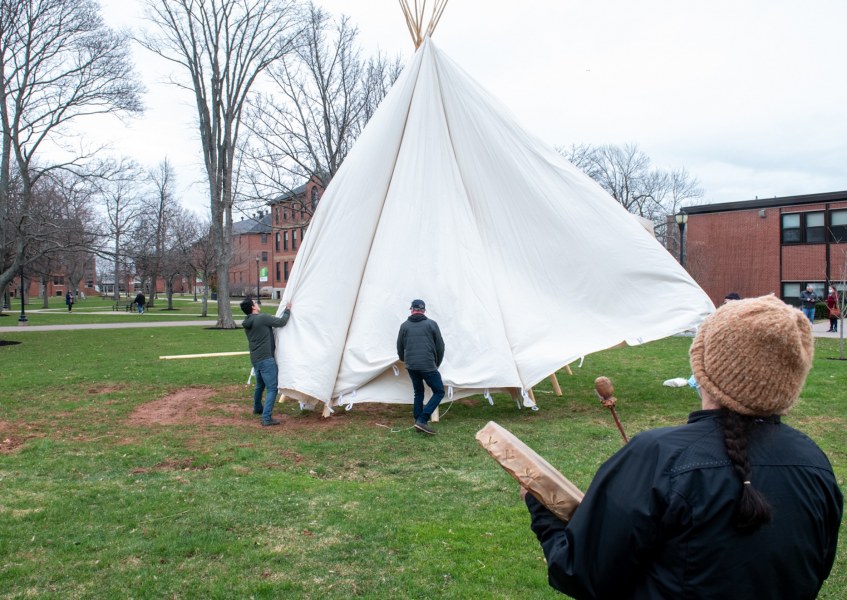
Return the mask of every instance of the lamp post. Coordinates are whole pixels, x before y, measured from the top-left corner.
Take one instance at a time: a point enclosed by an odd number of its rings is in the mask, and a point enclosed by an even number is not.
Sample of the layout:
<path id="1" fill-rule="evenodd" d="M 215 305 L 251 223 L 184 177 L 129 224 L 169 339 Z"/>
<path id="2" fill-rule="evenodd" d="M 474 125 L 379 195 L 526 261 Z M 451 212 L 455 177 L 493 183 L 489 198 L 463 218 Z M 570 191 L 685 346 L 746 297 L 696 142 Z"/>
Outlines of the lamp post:
<path id="1" fill-rule="evenodd" d="M 259 262 L 260 264 L 260 259 L 259 255 L 256 256 L 257 274 L 257 292 L 256 296 L 257 300 L 257 304 L 261 306 L 260 289 L 260 269 Z"/>
<path id="2" fill-rule="evenodd" d="M 687 223 L 688 217 L 687 213 L 681 208 L 679 213 L 675 214 L 675 219 L 680 231 L 680 242 L 679 259 L 680 265 L 684 267 L 684 233 L 685 227 Z"/>
<path id="3" fill-rule="evenodd" d="M 24 291 L 25 287 L 24 280 L 24 273 L 23 264 L 21 264 L 20 269 L 20 273 L 21 311 L 18 324 L 20 326 L 28 326 L 28 320 L 25 313 L 25 296 Z"/>

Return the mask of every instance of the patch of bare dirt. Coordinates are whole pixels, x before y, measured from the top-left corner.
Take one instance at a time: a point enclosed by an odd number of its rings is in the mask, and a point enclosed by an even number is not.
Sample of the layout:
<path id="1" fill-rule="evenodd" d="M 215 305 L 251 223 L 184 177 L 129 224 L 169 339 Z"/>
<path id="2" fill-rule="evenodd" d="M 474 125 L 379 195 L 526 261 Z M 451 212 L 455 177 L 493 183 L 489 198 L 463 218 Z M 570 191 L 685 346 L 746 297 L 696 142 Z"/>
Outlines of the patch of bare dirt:
<path id="1" fill-rule="evenodd" d="M 31 426 L 14 424 L 8 421 L 0 420 L 0 454 L 11 454 L 21 449 L 27 440 L 42 436 L 31 432 Z"/>
<path id="2" fill-rule="evenodd" d="M 91 395 L 96 395 L 107 394 L 123 390 L 123 386 L 115 385 L 104 385 L 97 387 L 92 387 L 87 390 L 87 393 Z"/>
<path id="3" fill-rule="evenodd" d="M 204 423 L 220 424 L 232 424 L 231 421 L 241 424 L 240 420 L 229 417 L 222 423 L 220 417 L 208 415 L 209 410 L 216 411 L 220 410 L 220 405 L 210 401 L 217 393 L 216 389 L 203 387 L 183 389 L 157 400 L 141 405 L 132 412 L 127 419 L 128 424 L 145 426 L 150 425 L 178 425 Z"/>

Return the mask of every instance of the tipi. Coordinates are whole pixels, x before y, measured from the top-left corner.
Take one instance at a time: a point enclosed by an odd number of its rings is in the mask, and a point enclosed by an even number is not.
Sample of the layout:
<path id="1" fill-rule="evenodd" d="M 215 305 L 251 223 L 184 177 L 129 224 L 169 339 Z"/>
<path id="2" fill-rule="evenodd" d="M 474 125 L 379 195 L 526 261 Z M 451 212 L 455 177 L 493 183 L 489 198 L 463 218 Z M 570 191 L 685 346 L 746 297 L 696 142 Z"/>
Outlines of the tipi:
<path id="1" fill-rule="evenodd" d="M 347 406 L 363 402 L 412 403 L 411 384 L 396 356 L 396 335 L 414 297 L 426 300 L 428 315 L 439 323 L 447 347 L 441 373 L 450 399 L 497 390 L 522 391 L 525 406 L 535 405 L 527 390 L 556 371 L 583 356 L 624 343 L 641 344 L 693 328 L 715 309 L 708 297 L 653 236 L 599 186 L 552 149 L 520 128 L 511 114 L 426 38 L 368 125 L 323 196 L 302 245 L 279 309 L 292 300 L 294 313 L 287 327 L 276 331 L 280 391 L 306 405 Z"/>

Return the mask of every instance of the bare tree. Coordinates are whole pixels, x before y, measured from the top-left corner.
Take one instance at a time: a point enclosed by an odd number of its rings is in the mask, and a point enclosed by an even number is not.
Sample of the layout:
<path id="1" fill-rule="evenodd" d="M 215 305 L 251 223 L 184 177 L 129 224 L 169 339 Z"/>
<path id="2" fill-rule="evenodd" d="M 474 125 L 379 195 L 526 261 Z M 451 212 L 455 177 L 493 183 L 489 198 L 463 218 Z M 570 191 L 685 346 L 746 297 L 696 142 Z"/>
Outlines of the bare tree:
<path id="1" fill-rule="evenodd" d="M 326 11 L 310 2 L 306 22 L 293 50 L 269 69 L 272 85 L 269 91 L 252 99 L 248 126 L 252 136 L 247 156 L 251 200 L 265 203 L 268 198 L 293 197 L 292 191 L 304 181 L 315 179 L 324 189 L 338 170 L 367 122 L 401 71 L 399 58 L 391 61 L 381 55 L 363 61 L 356 39 L 358 32 L 346 16 L 334 21 Z M 314 209 L 313 202 L 309 198 L 290 208 L 310 217 Z"/>
<path id="2" fill-rule="evenodd" d="M 133 230 L 130 250 L 139 273 L 149 284 L 149 306 L 154 306 L 157 294 L 157 279 L 163 276 L 162 269 L 167 257 L 167 241 L 173 225 L 173 221 L 179 210 L 173 191 L 175 184 L 175 175 L 171 164 L 166 157 L 157 167 L 149 171 L 147 185 L 148 191 L 141 196 L 141 212 Z"/>
<path id="3" fill-rule="evenodd" d="M 206 318 L 208 311 L 208 296 L 210 286 L 214 283 L 215 271 L 215 253 L 211 238 L 211 228 L 208 222 L 196 223 L 198 238 L 190 247 L 183 249 L 194 279 L 196 297 L 196 277 L 200 277 L 203 283 L 202 308 L 201 316 Z M 186 236 L 179 240 L 186 240 L 190 238 Z"/>
<path id="4" fill-rule="evenodd" d="M 231 254 L 232 206 L 234 196 L 233 177 L 237 162 L 238 141 L 245 102 L 257 78 L 292 48 L 291 35 L 301 19 L 294 0 L 146 0 L 148 18 L 158 30 L 158 35 L 146 34 L 137 39 L 141 45 L 177 65 L 189 76 L 189 82 L 176 84 L 193 92 L 198 111 L 199 132 L 209 187 L 212 239 L 215 251 L 218 286 L 218 328 L 235 328 L 229 301 L 229 265 Z"/>
<path id="5" fill-rule="evenodd" d="M 66 144 L 68 125 L 95 114 L 139 112 L 141 87 L 134 75 L 126 36 L 116 33 L 102 23 L 97 3 L 92 0 L 0 0 L 0 123 L 2 127 L 2 146 L 0 150 L 0 221 L 13 226 L 0 228 L 0 290 L 4 287 L 26 262 L 35 260 L 50 247 L 33 243 L 32 231 L 39 226 L 30 210 L 38 181 L 46 173 L 80 164 L 88 156 Z M 62 160 L 50 160 L 42 150 L 48 143 L 66 149 L 68 158 Z M 15 172 L 19 180 L 19 189 L 13 189 Z M 19 210 L 12 211 L 19 193 Z"/>
<path id="6" fill-rule="evenodd" d="M 690 176 L 686 169 L 682 168 L 669 171 L 653 168 L 649 157 L 635 145 L 629 144 L 622 147 L 611 145 L 598 146 L 586 145 L 573 145 L 567 149 L 560 148 L 559 152 L 598 183 L 617 201 L 630 212 L 653 221 L 657 238 L 666 243 L 674 236 L 673 229 L 667 230 L 668 216 L 677 213 L 684 202 L 691 204 L 704 197 L 698 181 Z"/>
<path id="7" fill-rule="evenodd" d="M 104 162 L 101 168 L 101 173 L 96 184 L 98 198 L 102 205 L 105 218 L 105 233 L 113 244 L 113 251 L 108 254 L 114 264 L 114 290 L 113 297 L 116 301 L 120 295 L 120 282 L 126 274 L 125 236 L 136 226 L 142 212 L 141 197 L 143 193 L 143 184 L 146 179 L 146 173 L 138 164 L 126 157 L 118 161 L 112 160 Z"/>
<path id="8" fill-rule="evenodd" d="M 172 210 L 168 220 L 167 234 L 163 255 L 160 262 L 160 274 L 164 281 L 167 301 L 167 310 L 174 310 L 173 303 L 174 283 L 179 276 L 196 276 L 196 271 L 192 268 L 193 249 L 204 231 L 198 226 L 196 215 L 187 210 L 177 206 Z"/>

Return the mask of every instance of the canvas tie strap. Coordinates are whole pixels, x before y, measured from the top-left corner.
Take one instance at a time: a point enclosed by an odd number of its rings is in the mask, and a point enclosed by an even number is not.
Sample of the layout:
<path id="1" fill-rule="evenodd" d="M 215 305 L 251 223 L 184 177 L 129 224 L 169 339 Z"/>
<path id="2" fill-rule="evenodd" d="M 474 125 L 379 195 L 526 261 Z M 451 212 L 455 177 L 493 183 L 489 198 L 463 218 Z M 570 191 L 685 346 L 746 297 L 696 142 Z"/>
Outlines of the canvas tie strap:
<path id="1" fill-rule="evenodd" d="M 483 394 L 485 399 L 487 399 L 490 405 L 493 406 L 494 402 L 489 390 L 487 389 L 486 389 Z"/>
<path id="2" fill-rule="evenodd" d="M 247 385 L 250 385 L 252 379 L 255 374 L 255 369 L 251 368 L 250 374 L 249 374 L 247 382 Z"/>
<path id="3" fill-rule="evenodd" d="M 528 390 L 522 388 L 521 393 L 523 400 L 523 406 L 537 412 L 538 407 L 529 395 Z"/>
<path id="4" fill-rule="evenodd" d="M 345 411 L 350 411 L 353 407 L 354 401 L 357 395 L 357 390 L 354 389 L 351 394 L 351 399 L 345 407 Z M 340 400 L 339 398 L 339 403 L 341 403 Z"/>
<path id="5" fill-rule="evenodd" d="M 581 358 L 580 356 L 580 361 L 578 365 L 578 368 L 582 368 L 583 363 L 585 359 L 585 358 L 584 354 Z"/>
<path id="6" fill-rule="evenodd" d="M 395 376 L 399 376 L 400 372 L 398 367 L 396 365 L 392 365 L 392 370 Z"/>
<path id="7" fill-rule="evenodd" d="M 454 389 L 452 385 L 449 385 L 448 388 L 447 396 L 448 400 L 452 400 L 453 398 L 454 393 Z"/>

